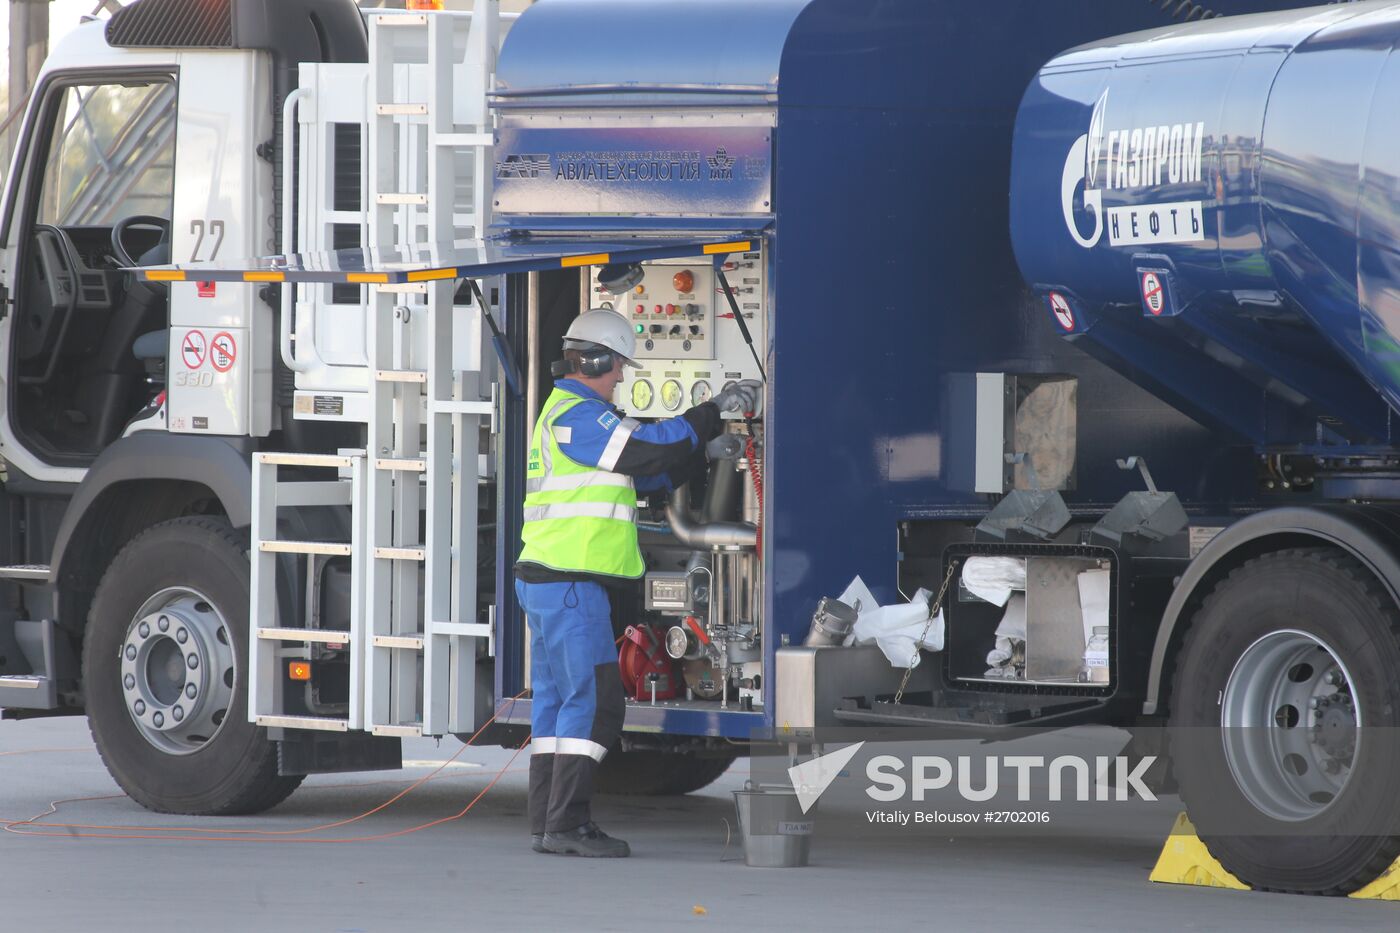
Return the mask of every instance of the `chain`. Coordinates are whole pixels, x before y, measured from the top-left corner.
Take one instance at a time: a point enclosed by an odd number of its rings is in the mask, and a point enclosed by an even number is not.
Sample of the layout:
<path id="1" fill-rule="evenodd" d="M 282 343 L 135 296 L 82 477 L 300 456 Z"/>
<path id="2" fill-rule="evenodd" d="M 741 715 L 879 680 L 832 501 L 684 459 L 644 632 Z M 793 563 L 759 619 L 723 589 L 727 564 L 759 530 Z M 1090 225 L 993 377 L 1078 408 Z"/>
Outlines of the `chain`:
<path id="1" fill-rule="evenodd" d="M 920 646 L 924 641 L 940 611 L 944 599 L 951 581 L 959 565 L 955 560 L 950 565 L 936 597 L 930 606 L 928 619 L 922 632 L 915 642 L 912 656 L 893 699 L 895 705 L 900 703 L 915 666 L 919 663 Z"/>

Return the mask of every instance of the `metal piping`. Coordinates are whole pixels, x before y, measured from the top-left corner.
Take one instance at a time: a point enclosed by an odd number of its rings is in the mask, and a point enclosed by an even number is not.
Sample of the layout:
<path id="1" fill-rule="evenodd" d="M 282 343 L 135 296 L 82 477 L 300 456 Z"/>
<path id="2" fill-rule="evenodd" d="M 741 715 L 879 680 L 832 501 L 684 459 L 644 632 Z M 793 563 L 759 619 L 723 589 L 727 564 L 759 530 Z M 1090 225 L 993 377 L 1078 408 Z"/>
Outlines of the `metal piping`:
<path id="1" fill-rule="evenodd" d="M 535 420 L 539 414 L 539 390 L 538 386 L 540 369 L 539 325 L 539 300 L 540 278 L 538 271 L 527 273 L 527 359 L 528 359 L 526 392 L 528 436 L 532 437 Z"/>
<path id="2" fill-rule="evenodd" d="M 672 533 L 682 543 L 693 548 L 704 548 L 736 546 L 741 547 L 755 547 L 757 542 L 757 530 L 755 526 L 744 523 L 730 522 L 714 522 L 704 523 L 696 522 L 690 514 L 686 499 L 687 488 L 683 485 L 672 492 L 666 507 L 666 517 Z"/>
<path id="3" fill-rule="evenodd" d="M 741 490 L 739 486 L 740 474 L 732 460 L 719 460 L 712 464 L 704 503 L 701 512 L 702 520 L 707 524 L 731 519 L 738 516 Z"/>

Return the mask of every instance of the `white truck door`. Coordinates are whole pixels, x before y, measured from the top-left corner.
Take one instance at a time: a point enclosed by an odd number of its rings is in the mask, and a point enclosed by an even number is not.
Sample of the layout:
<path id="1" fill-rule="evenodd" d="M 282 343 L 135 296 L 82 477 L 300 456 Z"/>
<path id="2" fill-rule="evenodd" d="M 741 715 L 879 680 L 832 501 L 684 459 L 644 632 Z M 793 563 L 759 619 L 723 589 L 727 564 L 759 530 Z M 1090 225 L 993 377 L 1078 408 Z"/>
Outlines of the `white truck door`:
<path id="1" fill-rule="evenodd" d="M 172 68 L 141 66 L 56 71 L 40 79 L 11 179 L 2 235 L 7 281 L 14 302 L 0 329 L 5 348 L 5 409 L 0 421 L 5 457 L 16 467 L 38 479 L 73 482 L 81 478 L 84 466 L 118 437 L 155 391 L 133 350 L 137 337 L 166 328 L 165 289 L 140 284 L 118 269 L 134 256 L 156 262 L 167 259 L 174 171 L 176 78 Z"/>
<path id="2" fill-rule="evenodd" d="M 270 70 L 266 52 L 202 50 L 179 54 L 180 82 L 172 236 L 173 262 L 196 263 L 276 253 L 272 163 L 258 154 L 260 145 L 273 139 Z M 273 310 L 258 287 L 234 287 L 198 282 L 171 285 L 169 428 L 174 433 L 266 436 L 273 428 L 272 360 Z"/>

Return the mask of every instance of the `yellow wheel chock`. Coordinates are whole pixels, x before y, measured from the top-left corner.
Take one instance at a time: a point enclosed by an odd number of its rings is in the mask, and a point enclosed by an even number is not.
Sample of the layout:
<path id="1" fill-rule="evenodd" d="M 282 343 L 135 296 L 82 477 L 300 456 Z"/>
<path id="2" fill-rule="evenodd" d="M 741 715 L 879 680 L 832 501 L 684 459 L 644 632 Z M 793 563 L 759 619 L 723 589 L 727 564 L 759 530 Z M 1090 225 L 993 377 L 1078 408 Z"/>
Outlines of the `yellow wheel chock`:
<path id="1" fill-rule="evenodd" d="M 1209 852 L 1197 835 L 1192 824 L 1185 813 L 1180 813 L 1177 818 L 1170 835 L 1150 875 L 1150 881 L 1159 883 L 1192 885 L 1240 890 L 1251 890 L 1225 869 Z M 1378 877 L 1362 888 L 1350 894 L 1349 898 L 1400 901 L 1400 859 Z"/>

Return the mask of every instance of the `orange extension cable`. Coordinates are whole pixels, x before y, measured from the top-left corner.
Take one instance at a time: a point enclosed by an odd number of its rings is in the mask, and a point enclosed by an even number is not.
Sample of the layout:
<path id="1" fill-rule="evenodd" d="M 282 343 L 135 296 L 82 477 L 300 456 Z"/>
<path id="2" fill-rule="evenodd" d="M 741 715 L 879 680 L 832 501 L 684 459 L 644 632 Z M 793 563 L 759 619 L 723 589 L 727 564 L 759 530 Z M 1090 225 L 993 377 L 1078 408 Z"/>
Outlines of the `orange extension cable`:
<path id="1" fill-rule="evenodd" d="M 519 754 L 530 742 L 529 735 L 487 785 L 457 813 L 400 830 L 372 835 L 334 838 L 295 838 L 357 823 L 389 807 L 438 775 L 462 754 L 498 716 L 506 703 L 502 703 L 488 720 L 448 760 L 374 808 L 350 818 L 320 825 L 289 830 L 223 829 L 213 831 L 200 827 L 160 827 L 65 823 L 38 823 L 43 817 L 56 813 L 62 803 L 112 799 L 123 795 L 110 795 L 70 798 L 51 802 L 47 811 L 24 820 L 0 820 L 0 829 L 17 835 L 32 836 L 56 836 L 86 839 L 90 838 L 246 842 L 333 844 L 373 842 L 408 835 L 463 818 L 508 772 Z M 0 755 L 11 755 L 84 750 L 73 748 L 7 751 Z M 513 702 L 524 696 L 523 692 L 505 702 Z"/>

